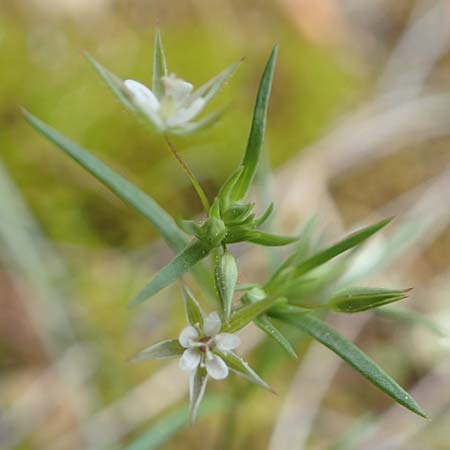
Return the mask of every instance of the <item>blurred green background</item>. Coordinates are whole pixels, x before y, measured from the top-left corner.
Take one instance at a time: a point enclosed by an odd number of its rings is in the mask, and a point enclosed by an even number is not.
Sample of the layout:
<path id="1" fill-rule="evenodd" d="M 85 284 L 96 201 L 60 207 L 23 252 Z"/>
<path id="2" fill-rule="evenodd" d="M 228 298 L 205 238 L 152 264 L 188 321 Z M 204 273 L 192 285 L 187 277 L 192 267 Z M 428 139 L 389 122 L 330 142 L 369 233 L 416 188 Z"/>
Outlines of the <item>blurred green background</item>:
<path id="1" fill-rule="evenodd" d="M 192 136 L 175 138 L 175 143 L 211 198 L 241 158 L 246 142 L 258 81 L 269 51 L 276 41 L 281 46 L 269 112 L 266 147 L 274 171 L 298 162 L 299 155 L 340 122 L 342 116 L 370 99 L 377 90 L 377 79 L 412 16 L 419 15 L 434 2 L 340 1 L 126 0 L 0 0 L 0 161 L 5 169 L 0 193 L 2 232 L 0 279 L 0 408 L 5 411 L 0 427 L 1 449 L 102 449 L 94 429 L 98 423 L 109 433 L 107 449 L 121 449 L 185 397 L 165 402 L 171 383 L 144 391 L 150 398 L 130 395 L 131 390 L 152 376 L 164 377 L 165 362 L 130 365 L 125 360 L 139 348 L 177 333 L 184 321 L 176 285 L 138 311 L 125 308 L 130 298 L 170 256 L 150 225 L 29 127 L 21 115 L 21 106 L 75 140 L 141 187 L 176 217 L 194 217 L 202 210 L 193 189 L 158 135 L 150 132 L 116 101 L 80 52 L 85 50 L 118 76 L 150 83 L 154 30 L 161 29 L 170 71 L 198 86 L 244 55 L 245 61 L 209 107 L 209 111 L 229 104 L 226 115 L 213 127 Z M 271 430 L 298 362 L 288 360 L 274 344 L 266 342 L 252 353 L 251 361 L 282 395 L 278 398 L 259 393 L 236 380 L 216 385 L 213 390 L 244 399 L 236 413 L 240 423 L 227 429 L 226 414 L 218 413 L 179 434 L 161 449 L 268 448 Z M 449 159 L 446 138 L 432 136 L 433 150 L 419 142 L 407 156 L 401 152 L 361 171 L 328 180 L 343 224 L 353 224 L 425 180 L 433 178 Z M 328 448 L 347 428 L 352 418 L 372 409 L 379 412 L 391 403 L 346 368 L 338 378 L 343 387 L 333 389 L 325 407 L 324 432 L 315 429 L 308 448 Z M 409 337 L 391 329 L 389 323 L 370 328 L 362 343 L 402 382 L 412 385 L 429 367 L 428 362 L 391 349 L 392 342 L 407 350 Z M 430 280 L 448 296 L 448 285 L 431 277 L 448 273 L 448 237 L 445 245 L 430 251 L 413 269 L 417 280 Z M 448 54 L 443 50 L 431 72 L 429 89 L 445 93 L 448 88 Z M 446 415 L 425 448 L 450 449 Z M 306 348 L 307 341 L 286 329 L 301 354 Z M 301 211 L 295 224 L 321 210 Z M 281 173 L 274 180 L 289 184 L 291 175 Z M 337 409 L 340 421 L 329 412 Z M 48 392 L 48 402 L 38 394 Z"/>

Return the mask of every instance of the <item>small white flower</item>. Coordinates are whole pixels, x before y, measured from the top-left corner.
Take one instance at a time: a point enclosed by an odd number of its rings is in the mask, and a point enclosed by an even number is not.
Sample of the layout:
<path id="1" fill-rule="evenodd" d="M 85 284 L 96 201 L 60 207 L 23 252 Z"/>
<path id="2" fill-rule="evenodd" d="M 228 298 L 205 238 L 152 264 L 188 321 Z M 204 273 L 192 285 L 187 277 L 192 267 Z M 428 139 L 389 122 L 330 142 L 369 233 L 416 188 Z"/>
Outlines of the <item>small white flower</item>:
<path id="1" fill-rule="evenodd" d="M 240 345 L 240 339 L 237 335 L 229 333 L 219 333 L 222 326 L 221 320 L 217 312 L 213 312 L 204 318 L 203 327 L 195 327 L 191 325 L 183 329 L 179 336 L 179 343 L 186 349 L 183 354 L 180 360 L 179 366 L 181 370 L 190 371 L 196 370 L 199 366 L 205 367 L 208 374 L 211 378 L 218 380 L 226 378 L 229 372 L 228 367 L 221 357 L 214 353 L 217 352 L 225 353 L 231 351 Z"/>
<path id="2" fill-rule="evenodd" d="M 207 102 L 204 97 L 192 94 L 193 89 L 193 85 L 172 75 L 162 77 L 162 81 L 164 86 L 164 95 L 158 99 L 156 95 L 146 86 L 134 80 L 125 80 L 124 84 L 130 95 L 135 106 L 155 124 L 159 128 L 164 131 L 173 128 L 179 128 L 189 123 L 201 112 Z"/>

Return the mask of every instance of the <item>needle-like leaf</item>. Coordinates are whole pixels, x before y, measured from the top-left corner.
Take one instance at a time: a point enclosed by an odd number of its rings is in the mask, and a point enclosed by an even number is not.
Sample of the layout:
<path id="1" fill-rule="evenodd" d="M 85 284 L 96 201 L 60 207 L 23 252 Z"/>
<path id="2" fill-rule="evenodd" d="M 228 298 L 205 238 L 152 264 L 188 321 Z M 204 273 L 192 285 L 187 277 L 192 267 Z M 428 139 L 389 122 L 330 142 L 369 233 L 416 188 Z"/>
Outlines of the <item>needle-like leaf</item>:
<path id="1" fill-rule="evenodd" d="M 233 333 L 243 328 L 261 314 L 268 310 L 270 308 L 278 303 L 282 304 L 286 301 L 281 298 L 275 298 L 267 298 L 258 302 L 254 303 L 248 304 L 237 310 L 232 314 L 230 320 L 228 324 L 224 324 L 223 331 L 230 333 Z"/>
<path id="2" fill-rule="evenodd" d="M 269 336 L 275 340 L 289 355 L 295 359 L 297 358 L 297 354 L 290 343 L 277 327 L 274 326 L 268 317 L 264 314 L 265 315 L 261 315 L 254 320 L 255 325 L 256 325 Z"/>
<path id="3" fill-rule="evenodd" d="M 27 121 L 38 131 L 51 141 L 113 192 L 121 199 L 146 218 L 159 232 L 173 250 L 178 252 L 185 248 L 188 243 L 186 236 L 178 226 L 173 218 L 157 203 L 152 198 L 109 167 L 79 145 L 55 130 L 28 112 L 23 111 Z M 217 298 L 210 276 L 202 266 L 194 268 L 193 272 L 199 282 L 212 298 Z"/>
<path id="4" fill-rule="evenodd" d="M 32 126 L 46 137 L 116 194 L 120 198 L 134 208 L 154 225 L 168 243 L 174 250 L 179 251 L 186 246 L 187 240 L 184 234 L 177 225 L 174 219 L 159 205 L 145 193 L 124 178 L 79 145 L 58 132 L 28 112 L 24 111 L 25 117 Z"/>
<path id="5" fill-rule="evenodd" d="M 205 246 L 203 242 L 196 240 L 177 255 L 165 266 L 157 273 L 156 273 L 152 279 L 138 294 L 130 303 L 130 306 L 134 306 L 141 303 L 172 283 L 179 277 L 189 270 L 202 259 L 207 256 L 211 249 Z"/>
<path id="6" fill-rule="evenodd" d="M 294 271 L 295 277 L 299 277 L 321 265 L 350 249 L 358 246 L 392 221 L 392 218 L 388 218 L 370 226 L 361 229 L 351 234 L 342 240 L 331 246 L 313 255 L 299 264 Z"/>
<path id="7" fill-rule="evenodd" d="M 372 383 L 401 405 L 422 417 L 427 418 L 426 414 L 411 396 L 395 381 L 364 353 L 359 348 L 332 329 L 321 320 L 309 313 L 300 312 L 295 313 L 293 307 L 283 313 L 284 307 L 281 307 L 273 311 L 274 316 L 300 329 L 327 347 L 334 352 L 359 372 Z"/>
<path id="8" fill-rule="evenodd" d="M 249 137 L 245 154 L 242 163 L 244 170 L 237 184 L 233 193 L 233 198 L 237 200 L 242 199 L 246 194 L 254 178 L 263 145 L 265 133 L 267 113 L 272 83 L 278 50 L 278 46 L 276 44 L 272 50 L 263 72 L 259 87 L 253 114 L 253 118 Z"/>

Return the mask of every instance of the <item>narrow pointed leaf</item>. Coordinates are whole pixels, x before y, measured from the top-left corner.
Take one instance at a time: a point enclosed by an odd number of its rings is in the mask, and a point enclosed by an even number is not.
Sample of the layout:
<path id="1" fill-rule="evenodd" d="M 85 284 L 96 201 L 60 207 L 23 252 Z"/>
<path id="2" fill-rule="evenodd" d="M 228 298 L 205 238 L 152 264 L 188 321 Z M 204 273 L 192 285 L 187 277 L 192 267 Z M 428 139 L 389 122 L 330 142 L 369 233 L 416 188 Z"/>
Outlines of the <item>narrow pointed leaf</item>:
<path id="1" fill-rule="evenodd" d="M 131 361 L 161 359 L 171 358 L 173 357 L 180 356 L 185 350 L 178 341 L 177 339 L 168 340 L 162 341 L 147 348 L 138 353 L 129 359 Z"/>
<path id="2" fill-rule="evenodd" d="M 178 251 L 185 247 L 187 239 L 174 220 L 168 213 L 151 198 L 141 190 L 128 181 L 94 156 L 78 144 L 72 141 L 26 111 L 24 111 L 25 116 L 28 121 L 35 129 L 41 133 L 89 172 L 97 178 L 100 182 L 106 186 L 125 202 L 130 205 L 154 225 L 164 238 L 174 250 Z"/>
<path id="3" fill-rule="evenodd" d="M 177 255 L 165 266 L 157 273 L 156 273 L 152 279 L 135 298 L 131 301 L 130 306 L 136 305 L 144 301 L 172 283 L 179 277 L 189 270 L 202 259 L 207 256 L 211 248 L 206 246 L 203 242 L 196 240 Z"/>
<path id="4" fill-rule="evenodd" d="M 231 316 L 229 323 L 224 325 L 223 330 L 230 333 L 233 333 L 243 328 L 261 314 L 278 303 L 283 303 L 286 301 L 284 299 L 276 298 L 268 298 L 261 301 L 243 306 L 243 307 L 235 311 Z"/>
<path id="5" fill-rule="evenodd" d="M 259 386 L 272 392 L 274 392 L 270 386 L 260 377 L 250 367 L 245 361 L 233 352 L 222 353 L 220 352 L 216 352 L 225 362 L 230 369 L 238 375 Z"/>
<path id="6" fill-rule="evenodd" d="M 358 246 L 392 221 L 392 217 L 381 221 L 375 224 L 361 229 L 351 234 L 342 240 L 331 246 L 317 253 L 299 264 L 295 270 L 295 276 L 297 277 L 301 276 L 309 271 L 314 269 L 348 250 Z"/>
<path id="7" fill-rule="evenodd" d="M 283 312 L 284 307 L 281 307 L 272 314 L 279 319 L 291 324 L 306 333 L 327 347 L 334 352 L 376 386 L 401 405 L 422 417 L 427 418 L 426 414 L 410 395 L 375 363 L 356 346 L 329 327 L 321 320 L 308 313 L 303 313 Z"/>
<path id="8" fill-rule="evenodd" d="M 263 72 L 259 87 L 253 114 L 253 118 L 249 137 L 245 154 L 242 163 L 244 170 L 236 186 L 233 196 L 236 200 L 244 197 L 253 181 L 263 145 L 265 133 L 268 106 L 278 49 L 276 44 L 272 50 L 267 63 Z"/>
<path id="9" fill-rule="evenodd" d="M 162 43 L 161 34 L 159 30 L 158 30 L 155 35 L 153 59 L 153 69 L 152 86 L 152 90 L 156 97 L 160 100 L 164 95 L 164 86 L 162 78 L 167 76 L 167 68 L 165 56 Z"/>
<path id="10" fill-rule="evenodd" d="M 381 306 L 404 299 L 408 296 L 410 289 L 403 290 L 399 290 L 376 288 L 369 288 L 353 287 L 339 293 L 328 302 L 328 307 L 337 312 L 352 313 L 369 310 Z"/>
<path id="11" fill-rule="evenodd" d="M 188 321 L 192 326 L 197 327 L 203 328 L 203 314 L 199 304 L 190 291 L 185 285 L 183 288 L 183 293 L 186 313 Z"/>
<path id="12" fill-rule="evenodd" d="M 187 245 L 188 241 L 182 230 L 177 225 L 174 219 L 157 203 L 149 196 L 79 145 L 55 130 L 25 110 L 23 112 L 28 122 L 38 131 L 57 146 L 76 162 L 89 172 L 113 192 L 122 200 L 131 206 L 148 220 L 158 231 L 174 251 L 180 251 Z M 208 293 L 211 298 L 216 298 L 215 290 L 213 286 L 212 278 L 203 266 L 194 268 L 193 273 L 198 281 Z"/>
<path id="13" fill-rule="evenodd" d="M 190 409 L 189 414 L 191 423 L 194 423 L 196 420 L 199 408 L 205 393 L 208 377 L 206 370 L 204 367 L 199 366 L 190 376 L 189 384 L 190 404 Z"/>
<path id="14" fill-rule="evenodd" d="M 225 320 L 228 321 L 230 317 L 234 293 L 238 276 L 238 268 L 234 256 L 227 252 L 226 252 L 220 256 L 215 269 L 215 281 L 217 290 L 223 306 Z"/>
<path id="15" fill-rule="evenodd" d="M 297 358 L 297 355 L 291 344 L 278 328 L 273 325 L 269 318 L 265 315 L 261 315 L 254 320 L 255 324 L 263 331 L 269 336 L 275 340 L 289 355 L 295 359 Z"/>

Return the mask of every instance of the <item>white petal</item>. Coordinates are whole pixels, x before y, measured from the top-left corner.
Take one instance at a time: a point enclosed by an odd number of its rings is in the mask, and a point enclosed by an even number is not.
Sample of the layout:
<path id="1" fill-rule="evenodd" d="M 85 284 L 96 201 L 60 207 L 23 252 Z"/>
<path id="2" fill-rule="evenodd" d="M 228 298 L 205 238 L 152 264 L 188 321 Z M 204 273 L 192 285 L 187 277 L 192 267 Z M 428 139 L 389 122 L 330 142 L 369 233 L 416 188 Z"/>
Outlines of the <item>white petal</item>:
<path id="1" fill-rule="evenodd" d="M 167 124 L 172 127 L 176 126 L 180 126 L 184 124 L 197 116 L 202 110 L 206 103 L 205 99 L 201 98 L 196 98 L 192 103 L 192 104 L 186 107 L 181 107 L 177 109 L 171 117 L 167 120 Z"/>
<path id="2" fill-rule="evenodd" d="M 159 106 L 159 101 L 150 89 L 141 83 L 133 80 L 125 80 L 124 83 L 126 87 L 131 94 L 136 105 L 145 112 L 150 109 L 152 113 L 156 112 Z"/>
<path id="3" fill-rule="evenodd" d="M 229 372 L 228 366 L 225 363 L 218 355 L 210 354 L 206 359 L 205 363 L 206 369 L 208 373 L 213 379 L 220 380 L 226 378 Z"/>
<path id="4" fill-rule="evenodd" d="M 179 362 L 179 368 L 184 371 L 190 371 L 196 369 L 200 362 L 201 358 L 201 356 L 198 350 L 192 348 L 190 349 L 185 350 Z"/>
<path id="5" fill-rule="evenodd" d="M 235 334 L 229 333 L 221 333 L 216 336 L 214 340 L 218 350 L 224 352 L 230 351 L 233 350 L 239 346 L 241 342 L 240 338 Z"/>
<path id="6" fill-rule="evenodd" d="M 187 326 L 189 327 L 184 328 L 181 332 L 178 339 L 181 345 L 185 348 L 189 348 L 191 345 L 191 341 L 195 341 L 199 339 L 199 335 L 196 329 L 192 326 Z"/>
<path id="7" fill-rule="evenodd" d="M 219 316 L 217 312 L 211 312 L 204 320 L 203 331 L 206 336 L 212 337 L 216 336 L 219 331 L 220 331 L 222 324 Z"/>
<path id="8" fill-rule="evenodd" d="M 178 78 L 173 74 L 169 76 L 163 77 L 163 81 L 165 92 L 165 96 L 169 96 L 173 98 L 177 104 L 182 102 L 189 96 L 193 89 L 193 85 L 190 83 Z"/>

